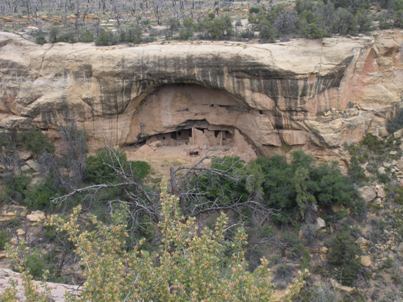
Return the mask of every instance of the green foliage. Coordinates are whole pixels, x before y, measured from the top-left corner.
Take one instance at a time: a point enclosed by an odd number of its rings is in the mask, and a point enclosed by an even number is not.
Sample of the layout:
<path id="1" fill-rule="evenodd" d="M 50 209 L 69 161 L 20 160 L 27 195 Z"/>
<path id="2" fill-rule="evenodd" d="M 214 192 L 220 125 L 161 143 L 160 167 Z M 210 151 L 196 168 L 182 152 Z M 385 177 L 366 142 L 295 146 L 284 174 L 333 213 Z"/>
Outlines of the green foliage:
<path id="1" fill-rule="evenodd" d="M 9 241 L 10 240 L 10 236 L 8 232 L 4 230 L 0 230 L 0 250 L 4 250 L 6 246 L 6 245 Z"/>
<path id="2" fill-rule="evenodd" d="M 199 30 L 203 31 L 204 38 L 209 39 L 216 40 L 229 39 L 233 33 L 233 29 L 231 20 L 229 16 L 225 15 L 226 16 L 217 16 L 209 17 L 203 20 L 198 24 Z"/>
<path id="3" fill-rule="evenodd" d="M 112 32 L 101 29 L 95 40 L 95 45 L 100 46 L 108 46 L 116 44 L 116 39 L 113 33 Z"/>
<path id="4" fill-rule="evenodd" d="M 271 42 L 275 42 L 276 36 L 277 38 L 277 33 L 274 27 L 270 21 L 266 20 L 263 21 L 259 23 L 259 36 L 261 40 Z"/>
<path id="5" fill-rule="evenodd" d="M 24 202 L 29 209 L 36 210 L 50 210 L 53 206 L 51 202 L 51 199 L 57 196 L 61 192 L 55 185 L 50 178 L 48 178 L 40 183 L 33 186 L 25 192 L 25 198 Z"/>
<path id="6" fill-rule="evenodd" d="M 52 27 L 49 32 L 49 41 L 50 43 L 54 43 L 58 42 L 59 29 L 56 27 Z"/>
<path id="7" fill-rule="evenodd" d="M 193 19 L 189 18 L 185 18 L 183 22 L 183 26 L 180 28 L 179 33 L 179 38 L 182 40 L 188 40 L 192 38 L 194 33 L 195 23 L 194 25 Z"/>
<path id="8" fill-rule="evenodd" d="M 138 44 L 142 42 L 142 29 L 137 25 L 132 25 L 124 29 L 123 28 L 120 32 L 119 42 L 124 43 L 131 43 Z"/>
<path id="9" fill-rule="evenodd" d="M 400 109 L 397 113 L 392 119 L 388 121 L 387 125 L 387 129 L 389 133 L 393 133 L 403 128 L 403 109 Z"/>
<path id="10" fill-rule="evenodd" d="M 10 175 L 10 177 L 6 178 L 5 181 L 5 187 L 4 194 L 7 202 L 14 201 L 21 202 L 25 199 L 29 184 L 31 180 L 32 179 L 28 176 L 24 174 L 19 174 L 21 175 Z"/>
<path id="11" fill-rule="evenodd" d="M 84 31 L 80 33 L 79 38 L 79 42 L 90 43 L 88 42 L 93 42 L 94 40 L 94 36 L 92 32 L 88 30 L 84 30 Z"/>
<path id="12" fill-rule="evenodd" d="M 180 211 L 178 198 L 162 192 L 161 200 L 162 212 L 159 228 L 161 242 L 153 253 L 143 249 L 141 242 L 133 249 L 127 250 L 125 242 L 127 238 L 126 228 L 121 219 L 114 219 L 115 223 L 109 226 L 99 222 L 95 217 L 90 217 L 93 227 L 91 231 L 80 231 L 79 216 L 81 208 L 76 208 L 68 220 L 55 217 L 53 222 L 59 229 L 68 233 L 69 238 L 74 244 L 82 266 L 85 279 L 80 296 L 71 300 L 80 301 L 119 302 L 123 300 L 130 301 L 273 301 L 273 293 L 268 262 L 263 259 L 262 264 L 253 271 L 248 270 L 245 254 L 246 235 L 242 228 L 237 231 L 232 241 L 226 237 L 227 220 L 225 215 L 220 216 L 214 229 L 200 229 L 195 219 L 183 217 Z M 289 293 L 283 300 L 288 301 L 298 293 L 303 283 L 301 278 L 289 288 Z"/>
<path id="13" fill-rule="evenodd" d="M 239 205 L 251 199 L 258 201 L 266 208 L 273 210 L 272 219 L 276 222 L 281 224 L 298 223 L 305 218 L 306 211 L 316 205 L 325 211 L 330 212 L 333 205 L 341 206 L 352 209 L 355 214 L 359 214 L 363 210 L 360 198 L 349 178 L 343 175 L 335 163 L 316 164 L 312 158 L 302 152 L 294 152 L 290 163 L 285 158 L 277 155 L 270 158 L 262 157 L 248 164 L 235 157 L 216 158 L 212 160 L 212 171 L 197 173 L 190 181 L 190 185 L 185 188 L 184 204 L 186 209 L 191 208 L 191 212 L 195 213 L 195 209 L 207 209 L 214 206 L 223 207 L 229 207 L 235 204 Z"/>
<path id="14" fill-rule="evenodd" d="M 362 183 L 367 180 L 367 177 L 365 176 L 365 172 L 360 163 L 356 155 L 353 155 L 351 158 L 350 163 L 348 169 L 348 174 L 350 178 L 354 183 L 358 183 L 358 184 Z"/>
<path id="15" fill-rule="evenodd" d="M 334 236 L 329 243 L 329 247 L 328 262 L 332 267 L 333 273 L 337 280 L 343 284 L 343 285 L 352 286 L 362 268 L 359 260 L 359 256 L 361 251 L 353 236 L 351 235 L 351 231 L 346 229 L 341 231 Z"/>
<path id="16" fill-rule="evenodd" d="M 312 204 L 316 204 L 323 209 L 330 210 L 332 205 L 338 205 L 348 207 L 354 207 L 358 199 L 358 195 L 348 178 L 342 175 L 340 170 L 335 163 L 331 164 L 327 164 L 315 165 L 312 158 L 300 152 L 293 153 L 293 160 L 289 164 L 283 157 L 277 156 L 268 159 L 262 158 L 257 160 L 257 164 L 261 166 L 264 177 L 262 185 L 264 195 L 264 199 L 268 207 L 279 210 L 275 216 L 278 222 L 285 223 L 294 222 L 298 215 L 303 218 L 306 209 Z"/>
<path id="17" fill-rule="evenodd" d="M 140 161 L 128 161 L 125 154 L 120 151 L 112 152 L 107 149 L 101 149 L 94 155 L 88 157 L 85 164 L 86 168 L 84 174 L 84 179 L 86 182 L 98 184 L 105 183 L 113 183 L 118 181 L 119 177 L 115 169 L 122 169 L 130 175 L 142 180 L 148 175 L 151 169 L 150 165 L 148 163 Z"/>
<path id="18" fill-rule="evenodd" d="M 300 32 L 303 36 L 310 38 L 321 38 L 333 34 L 339 34 L 343 35 L 354 34 L 370 30 L 371 24 L 370 15 L 368 9 L 369 7 L 367 1 L 339 1 L 335 0 L 331 1 L 313 0 L 298 0 L 296 4 L 296 10 L 298 14 L 298 21 Z"/>
<path id="19" fill-rule="evenodd" d="M 32 130 L 25 131 L 18 133 L 17 139 L 24 149 L 31 151 L 34 155 L 38 156 L 44 152 L 51 153 L 55 151 L 54 145 L 50 141 L 46 135 L 42 133 L 39 129 L 30 129 Z"/>
<path id="20" fill-rule="evenodd" d="M 47 42 L 46 39 L 45 35 L 43 31 L 39 30 L 35 35 L 35 43 L 42 45 L 46 43 Z"/>
<path id="21" fill-rule="evenodd" d="M 39 279 L 43 277 L 43 275 L 47 269 L 47 264 L 43 254 L 36 250 L 33 250 L 30 254 L 26 256 L 25 261 L 25 266 L 27 270 L 33 278 Z"/>

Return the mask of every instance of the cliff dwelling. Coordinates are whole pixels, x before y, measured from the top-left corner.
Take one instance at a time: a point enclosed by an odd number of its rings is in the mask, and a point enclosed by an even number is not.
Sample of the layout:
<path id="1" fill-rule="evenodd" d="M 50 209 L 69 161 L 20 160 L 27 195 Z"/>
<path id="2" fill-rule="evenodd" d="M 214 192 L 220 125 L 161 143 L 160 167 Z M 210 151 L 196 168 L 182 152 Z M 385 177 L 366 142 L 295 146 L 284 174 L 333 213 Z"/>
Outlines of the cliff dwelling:
<path id="1" fill-rule="evenodd" d="M 233 96 L 223 91 L 203 87 L 196 85 L 163 85 L 145 98 L 133 115 L 130 129 L 127 139 L 126 149 L 130 156 L 152 160 L 152 158 L 173 158 L 185 161 L 192 160 L 196 157 L 219 155 L 237 155 L 246 160 L 256 158 L 256 149 L 242 130 L 247 128 L 240 117 L 246 115 L 262 115 L 258 111 L 252 110 Z"/>

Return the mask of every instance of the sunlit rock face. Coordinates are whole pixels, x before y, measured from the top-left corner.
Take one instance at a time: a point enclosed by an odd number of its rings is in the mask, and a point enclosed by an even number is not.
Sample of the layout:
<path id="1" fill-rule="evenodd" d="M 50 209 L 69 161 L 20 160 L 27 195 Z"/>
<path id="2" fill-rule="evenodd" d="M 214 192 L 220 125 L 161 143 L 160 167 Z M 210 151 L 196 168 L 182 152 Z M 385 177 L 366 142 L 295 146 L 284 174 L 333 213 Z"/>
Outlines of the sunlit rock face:
<path id="1" fill-rule="evenodd" d="M 345 38 L 328 38 L 321 41 L 300 39 L 278 44 L 249 44 L 234 42 L 194 42 L 129 46 L 97 47 L 91 44 L 48 44 L 41 46 L 28 42 L 13 34 L 0 33 L 0 128 L 10 128 L 38 126 L 50 133 L 60 125 L 72 121 L 86 130 L 91 148 L 95 149 L 106 144 L 137 147 L 158 140 L 167 135 L 171 144 L 193 145 L 207 148 L 217 145 L 247 146 L 257 154 L 299 147 L 308 148 L 336 148 L 346 143 L 359 141 L 368 131 L 378 134 L 384 133 L 385 120 L 391 116 L 401 98 L 403 87 L 403 66 L 402 51 L 403 35 L 401 31 L 382 31 L 367 37 Z"/>

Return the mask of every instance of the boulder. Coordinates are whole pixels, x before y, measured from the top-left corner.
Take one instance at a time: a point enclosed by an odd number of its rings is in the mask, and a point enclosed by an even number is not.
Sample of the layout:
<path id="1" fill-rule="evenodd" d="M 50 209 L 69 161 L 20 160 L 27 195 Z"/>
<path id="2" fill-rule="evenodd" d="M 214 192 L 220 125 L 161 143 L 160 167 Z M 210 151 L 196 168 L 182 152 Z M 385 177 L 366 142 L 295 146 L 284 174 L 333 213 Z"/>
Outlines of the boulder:
<path id="1" fill-rule="evenodd" d="M 32 152 L 23 150 L 24 151 L 18 151 L 18 156 L 21 160 L 26 161 L 32 158 Z"/>
<path id="2" fill-rule="evenodd" d="M 346 286 L 344 286 L 339 283 L 335 280 L 334 279 L 330 279 L 330 282 L 332 286 L 336 289 L 341 290 L 339 291 L 345 292 L 350 294 L 356 291 L 356 289 L 352 287 Z"/>
<path id="3" fill-rule="evenodd" d="M 326 227 L 326 223 L 325 220 L 320 217 L 319 216 L 316 220 L 316 226 L 317 230 L 318 230 L 322 229 Z"/>
<path id="4" fill-rule="evenodd" d="M 6 222 L 13 221 L 15 218 L 16 220 L 17 214 L 14 212 L 4 212 L 0 214 L 0 222 Z"/>
<path id="5" fill-rule="evenodd" d="M 59 302 L 63 302 L 67 301 L 66 296 L 69 295 L 75 296 L 80 292 L 79 286 L 47 282 L 33 281 L 33 285 L 41 291 L 46 291 L 49 295 L 50 301 Z M 25 301 L 23 278 L 20 274 L 7 269 L 0 268 L 0 292 L 9 287 L 12 281 L 15 283 L 17 292 L 17 301 Z"/>
<path id="6" fill-rule="evenodd" d="M 380 166 L 382 167 L 379 167 L 377 171 L 378 171 L 379 174 L 385 174 L 386 172 L 386 170 L 384 166 Z"/>
<path id="7" fill-rule="evenodd" d="M 361 250 L 365 252 L 368 250 L 369 244 L 370 243 L 369 240 L 368 240 L 363 237 L 359 237 L 356 241 L 356 242 L 360 247 Z"/>
<path id="8" fill-rule="evenodd" d="M 366 186 L 359 188 L 359 192 L 361 197 L 362 197 L 365 202 L 370 202 L 374 200 L 377 196 L 377 194 L 375 190 L 372 186 Z"/>
<path id="9" fill-rule="evenodd" d="M 382 200 L 384 200 L 386 196 L 385 191 L 383 186 L 379 184 L 376 184 L 375 187 L 376 196 Z"/>
<path id="10" fill-rule="evenodd" d="M 26 217 L 28 221 L 35 223 L 42 222 L 46 219 L 46 216 L 44 212 L 40 211 L 33 211 Z"/>
<path id="11" fill-rule="evenodd" d="M 361 265 L 363 265 L 365 267 L 371 267 L 372 265 L 372 261 L 370 256 L 366 255 L 360 257 L 360 261 Z"/>
<path id="12" fill-rule="evenodd" d="M 402 138 L 403 134 L 403 129 L 400 129 L 393 133 L 394 138 L 398 139 Z"/>
<path id="13" fill-rule="evenodd" d="M 40 170 L 40 166 L 38 162 L 34 160 L 28 160 L 26 163 L 27 166 L 31 169 L 36 172 L 39 172 Z"/>

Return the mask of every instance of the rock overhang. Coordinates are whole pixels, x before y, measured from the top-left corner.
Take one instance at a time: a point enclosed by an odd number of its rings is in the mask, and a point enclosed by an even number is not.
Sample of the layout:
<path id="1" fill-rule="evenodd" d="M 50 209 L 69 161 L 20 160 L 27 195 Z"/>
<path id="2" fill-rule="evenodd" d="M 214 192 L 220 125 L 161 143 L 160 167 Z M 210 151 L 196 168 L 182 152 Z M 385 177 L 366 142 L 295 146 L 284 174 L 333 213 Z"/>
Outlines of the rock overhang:
<path id="1" fill-rule="evenodd" d="M 252 44 L 236 42 L 195 42 L 139 45 L 132 47 L 125 45 L 106 47 L 97 47 L 91 44 L 71 44 L 61 43 L 38 46 L 15 35 L 6 33 L 0 33 L 0 80 L 4 88 L 0 100 L 0 112 L 6 116 L 22 116 L 44 128 L 55 127 L 63 118 L 62 110 L 70 110 L 69 115 L 84 127 L 93 139 L 100 139 L 100 131 L 105 136 L 113 136 L 114 144 L 124 144 L 127 136 L 126 128 L 130 125 L 134 114 L 149 95 L 164 87 L 172 85 L 194 85 L 227 93 L 252 110 L 256 110 L 256 130 L 272 128 L 270 133 L 255 135 L 255 143 L 259 146 L 303 145 L 319 132 L 316 123 L 305 123 L 310 120 L 315 120 L 317 115 L 330 110 L 345 110 L 350 101 L 365 102 L 361 92 L 374 95 L 372 84 L 363 83 L 362 79 L 367 79 L 372 75 L 363 68 L 371 55 L 378 71 L 395 82 L 398 76 L 390 76 L 391 70 L 398 75 L 402 65 L 392 57 L 398 55 L 402 32 L 389 32 L 367 37 L 347 38 L 328 38 L 321 41 L 299 39 L 277 44 Z M 392 99 L 402 90 L 382 82 L 381 86 L 387 90 Z M 388 66 L 381 66 L 385 56 L 392 59 Z M 108 124 L 99 128 L 100 123 Z M 263 123 L 258 121 L 267 118 Z"/>

